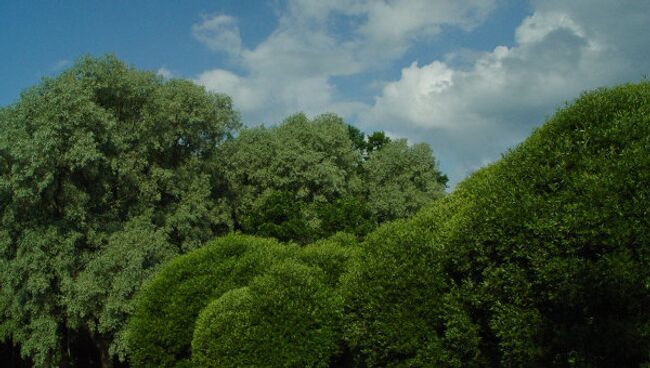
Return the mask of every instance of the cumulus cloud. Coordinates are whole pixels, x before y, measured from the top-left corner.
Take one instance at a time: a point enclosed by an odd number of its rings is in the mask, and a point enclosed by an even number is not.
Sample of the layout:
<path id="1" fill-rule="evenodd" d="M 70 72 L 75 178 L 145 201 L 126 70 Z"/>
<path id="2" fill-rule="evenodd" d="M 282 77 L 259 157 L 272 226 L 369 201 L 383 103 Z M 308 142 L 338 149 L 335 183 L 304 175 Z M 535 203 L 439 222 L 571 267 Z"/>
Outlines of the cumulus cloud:
<path id="1" fill-rule="evenodd" d="M 402 70 L 401 79 L 387 83 L 373 105 L 362 118 L 363 125 L 395 130 L 431 143 L 455 182 L 473 170 L 495 159 L 510 146 L 519 142 L 566 101 L 570 101 L 586 89 L 640 79 L 643 72 L 649 69 L 649 59 L 638 57 L 639 52 L 646 55 L 650 42 L 645 37 L 643 51 L 636 50 L 640 41 L 627 39 L 642 33 L 649 22 L 650 9 L 645 9 L 639 13 L 620 18 L 615 23 L 621 38 L 614 37 L 607 27 L 612 27 L 612 14 L 622 14 L 609 4 L 606 11 L 594 11 L 602 2 L 575 1 L 569 6 L 562 6 L 562 1 L 551 7 L 545 2 L 521 22 L 515 33 L 516 44 L 512 47 L 500 46 L 491 51 L 476 56 L 470 68 L 456 68 L 446 62 L 437 60 L 422 66 L 414 63 Z"/>
<path id="2" fill-rule="evenodd" d="M 277 29 L 259 44 L 252 48 L 243 48 L 234 18 L 224 15 L 207 18 L 192 28 L 197 38 L 213 49 L 229 43 L 237 52 L 239 65 L 245 72 L 239 75 L 220 68 L 206 71 L 197 76 L 196 81 L 211 90 L 230 94 L 245 120 L 275 122 L 296 111 L 311 113 L 335 111 L 350 119 L 364 112 L 369 106 L 353 101 L 343 101 L 332 79 L 362 73 L 378 65 L 382 66 L 402 56 L 420 33 L 429 37 L 438 33 L 443 25 L 453 25 L 469 29 L 483 20 L 493 6 L 493 0 L 477 0 L 458 5 L 456 1 L 448 0 L 433 2 L 428 0 L 390 1 L 348 0 L 319 1 L 315 0 L 290 0 L 284 13 L 280 15 Z M 351 33 L 343 38 L 332 25 L 331 17 L 349 17 L 358 21 L 351 29 Z M 237 42 L 223 42 L 235 38 Z"/>
<path id="3" fill-rule="evenodd" d="M 606 0 L 532 0 L 530 13 L 513 32 L 514 44 L 499 46 L 487 52 L 460 47 L 438 60 L 401 60 L 410 48 L 434 40 L 445 27 L 452 27 L 469 32 L 487 19 L 499 2 L 495 0 L 456 1 L 404 0 L 289 0 L 279 15 L 277 28 L 263 41 L 252 47 L 243 46 L 236 19 L 223 14 L 205 18 L 192 28 L 196 38 L 212 49 L 235 55 L 239 72 L 217 68 L 200 73 L 195 80 L 211 90 L 229 94 L 247 123 L 275 123 L 297 110 L 313 114 L 330 111 L 338 113 L 367 131 L 382 129 L 415 142 L 425 141 L 431 144 L 445 171 L 455 183 L 473 170 L 494 160 L 509 147 L 521 141 L 566 101 L 571 100 L 587 89 L 640 79 L 650 68 L 650 40 L 645 36 L 650 19 L 650 7 L 637 0 L 610 1 Z M 359 102 L 345 97 L 339 87 L 346 78 L 362 81 L 375 96 L 360 96 Z M 372 81 L 368 76 L 378 69 L 385 70 L 402 61 L 400 78 L 383 82 Z M 336 28 L 345 23 L 345 33 Z"/>
<path id="4" fill-rule="evenodd" d="M 461 1 L 399 0 L 390 2 L 374 1 L 367 3 L 367 21 L 358 28 L 362 38 L 364 47 L 360 50 L 372 57 L 397 57 L 402 55 L 410 45 L 412 40 L 418 37 L 430 37 L 439 33 L 442 26 L 455 26 L 466 30 L 470 30 L 484 21 L 487 16 L 495 7 L 495 0 Z"/>
<path id="5" fill-rule="evenodd" d="M 236 18 L 222 14 L 210 16 L 204 16 L 202 22 L 193 25 L 192 30 L 193 36 L 213 51 L 225 52 L 232 55 L 238 55 L 241 48 L 241 37 Z"/>

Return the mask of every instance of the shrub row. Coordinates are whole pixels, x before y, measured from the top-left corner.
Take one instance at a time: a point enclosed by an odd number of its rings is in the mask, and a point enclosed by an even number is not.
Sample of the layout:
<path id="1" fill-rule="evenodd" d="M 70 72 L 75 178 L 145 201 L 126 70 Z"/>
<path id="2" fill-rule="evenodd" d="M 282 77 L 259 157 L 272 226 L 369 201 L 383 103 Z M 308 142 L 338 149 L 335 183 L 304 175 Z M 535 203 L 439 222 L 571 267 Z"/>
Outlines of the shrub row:
<path id="1" fill-rule="evenodd" d="M 633 367 L 650 363 L 650 205 L 650 82 L 585 93 L 572 105 L 558 111 L 543 127 L 496 163 L 473 174 L 446 197 L 430 204 L 411 218 L 384 225 L 368 235 L 359 246 L 343 235 L 303 248 L 282 245 L 270 240 L 236 236 L 227 237 L 169 264 L 142 292 L 139 311 L 133 323 L 134 365 L 171 366 L 181 358 L 201 366 L 226 367 L 316 367 L 339 366 L 378 367 L 593 367 L 608 366 Z"/>

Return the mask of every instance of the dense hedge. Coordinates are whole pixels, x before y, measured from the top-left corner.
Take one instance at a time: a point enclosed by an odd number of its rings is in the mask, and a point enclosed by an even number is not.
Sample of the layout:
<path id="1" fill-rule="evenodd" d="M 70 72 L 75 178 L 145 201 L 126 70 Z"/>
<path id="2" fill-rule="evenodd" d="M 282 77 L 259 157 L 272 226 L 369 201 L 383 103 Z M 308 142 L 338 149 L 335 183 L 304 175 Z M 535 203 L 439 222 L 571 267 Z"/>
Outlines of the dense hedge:
<path id="1" fill-rule="evenodd" d="M 205 247 L 177 258 L 163 267 L 155 277 L 143 287 L 136 300 L 136 310 L 128 325 L 127 338 L 130 349 L 130 362 L 136 367 L 170 366 L 182 367 L 191 365 L 190 358 L 191 336 L 199 312 L 212 301 L 231 291 L 238 295 L 243 293 L 237 289 L 247 286 L 254 277 L 266 274 L 273 264 L 290 258 L 306 267 L 310 267 L 311 273 L 318 273 L 318 284 L 324 293 L 333 294 L 349 264 L 358 253 L 356 236 L 344 233 L 338 233 L 331 237 L 301 248 L 290 244 L 281 244 L 274 240 L 242 235 L 232 235 L 216 239 Z M 292 299 L 286 299 L 277 303 L 288 301 L 292 304 Z M 235 296 L 228 296 L 226 300 L 230 300 Z"/>
<path id="2" fill-rule="evenodd" d="M 241 235 L 231 235 L 213 240 L 207 246 L 177 258 L 165 265 L 151 281 L 145 284 L 136 299 L 136 310 L 129 322 L 127 330 L 127 338 L 130 351 L 130 362 L 137 367 L 176 367 L 189 366 L 191 345 L 194 322 L 202 309 L 210 302 L 230 290 L 246 286 L 254 277 L 264 273 L 278 260 L 292 255 L 295 251 L 295 247 L 288 245 L 282 245 L 273 240 Z"/>
<path id="3" fill-rule="evenodd" d="M 367 366 L 636 366 L 650 360 L 650 217 L 648 213 L 650 194 L 650 82 L 585 93 L 572 105 L 558 111 L 542 128 L 496 163 L 476 173 L 459 185 L 454 193 L 419 212 L 414 218 L 384 226 L 369 236 L 363 244 L 359 260 L 346 276 L 344 291 L 348 315 L 346 336 Z"/>
<path id="4" fill-rule="evenodd" d="M 300 261 L 307 265 L 320 268 L 325 274 L 327 285 L 335 288 L 339 286 L 341 277 L 348 269 L 359 253 L 358 243 L 354 235 L 346 233 L 338 233 L 330 237 L 302 247 L 299 250 L 297 256 Z"/>
<path id="5" fill-rule="evenodd" d="M 294 260 L 288 260 L 277 264 L 265 275 L 255 278 L 248 287 L 232 290 L 213 302 L 201 312 L 196 324 L 192 346 L 192 359 L 196 366 L 228 368 L 255 367 L 328 367 L 332 358 L 337 352 L 341 335 L 342 299 L 326 283 L 326 276 L 322 270 L 304 265 Z"/>
<path id="6" fill-rule="evenodd" d="M 533 135 L 494 164 L 479 171 L 460 184 L 453 193 L 432 203 L 408 220 L 399 220 L 376 229 L 359 245 L 353 236 L 343 234 L 300 248 L 251 237 L 231 236 L 171 263 L 144 289 L 134 323 L 133 341 L 140 341 L 134 354 L 136 366 L 190 364 L 189 341 L 193 326 L 192 363 L 199 366 L 239 367 L 254 366 L 320 367 L 337 366 L 380 367 L 591 367 L 610 366 L 633 367 L 650 363 L 650 218 L 650 82 L 590 92 L 557 113 Z"/>

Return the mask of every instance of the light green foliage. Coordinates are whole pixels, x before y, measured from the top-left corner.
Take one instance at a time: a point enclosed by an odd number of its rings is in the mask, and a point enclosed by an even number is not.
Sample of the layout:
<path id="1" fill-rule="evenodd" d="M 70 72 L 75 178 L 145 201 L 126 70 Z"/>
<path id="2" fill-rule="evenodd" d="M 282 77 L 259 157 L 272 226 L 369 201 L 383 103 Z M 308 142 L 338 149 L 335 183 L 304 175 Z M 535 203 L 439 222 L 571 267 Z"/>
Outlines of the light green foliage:
<path id="1" fill-rule="evenodd" d="M 429 221 L 420 213 L 411 219 L 395 221 L 379 228 L 368 236 L 361 246 L 362 250 L 344 278 L 343 293 L 346 303 L 346 339 L 361 362 L 361 366 L 378 367 L 469 367 L 479 365 L 478 347 L 479 339 L 477 328 L 472 322 L 469 314 L 460 301 L 459 291 L 452 281 L 446 278 L 440 263 L 442 249 L 430 246 L 431 241 L 441 232 L 449 231 L 447 219 L 453 222 L 453 214 L 459 210 L 458 203 L 447 197 L 436 202 L 433 208 L 437 221 Z"/>
<path id="2" fill-rule="evenodd" d="M 320 268 L 324 273 L 326 277 L 327 283 L 330 287 L 338 287 L 342 276 L 348 269 L 358 255 L 360 250 L 355 236 L 347 233 L 336 233 L 335 235 L 300 248 L 298 252 L 298 259 L 307 265 Z"/>
<path id="3" fill-rule="evenodd" d="M 197 321 L 192 344 L 193 361 L 196 366 L 205 367 L 239 368 L 249 367 L 329 367 L 330 361 L 337 352 L 340 335 L 340 324 L 342 312 L 342 299 L 326 285 L 325 276 L 320 269 L 308 267 L 291 259 L 277 264 L 267 273 L 254 279 L 248 287 L 232 290 L 213 302 L 202 311 Z"/>
<path id="4" fill-rule="evenodd" d="M 294 246 L 280 244 L 274 240 L 241 235 L 229 235 L 214 240 L 204 247 L 177 258 L 168 263 L 147 283 L 143 287 L 137 297 L 135 310 L 129 322 L 126 335 L 129 348 L 129 361 L 136 367 L 183 367 L 189 364 L 193 327 L 199 312 L 212 300 L 231 290 L 246 286 L 253 278 L 266 272 L 277 261 L 293 256 L 297 250 Z"/>
<path id="5" fill-rule="evenodd" d="M 23 355 L 32 357 L 36 366 L 53 366 L 75 360 L 61 345 L 66 335 L 89 334 L 106 357 L 110 343 L 114 352 L 124 352 L 119 335 L 131 306 L 131 297 L 142 281 L 162 262 L 211 238 L 227 225 L 224 207 L 219 198 L 219 177 L 214 165 L 215 149 L 239 124 L 228 97 L 208 93 L 190 82 L 176 80 L 164 81 L 153 73 L 137 71 L 110 57 L 84 58 L 62 74 L 24 92 L 16 104 L 2 109 L 0 113 L 0 244 L 0 337 L 21 345 Z"/>
<path id="6" fill-rule="evenodd" d="M 464 180 L 451 195 L 426 207 L 412 219 L 387 225 L 368 236 L 356 267 L 350 269 L 344 287 L 349 318 L 346 331 L 350 343 L 369 366 L 541 366 L 546 367 L 637 366 L 649 360 L 650 290 L 650 227 L 647 204 L 650 197 L 650 82 L 587 93 L 573 104 L 561 110 L 527 140 L 495 163 Z M 433 364 L 437 355 L 445 357 L 445 362 Z"/>
<path id="7" fill-rule="evenodd" d="M 244 232 L 276 237 L 282 240 L 292 240 L 307 243 L 321 237 L 317 207 L 341 197 L 354 195 L 361 191 L 361 181 L 355 171 L 361 160 L 360 153 L 355 150 L 348 135 L 348 129 L 341 119 L 332 115 L 322 115 L 310 121 L 302 113 L 288 118 L 282 125 L 268 129 L 263 127 L 244 130 L 237 138 L 220 147 L 220 153 L 225 162 L 222 170 L 226 176 L 233 210 L 234 224 Z"/>
<path id="8" fill-rule="evenodd" d="M 289 258 L 317 269 L 322 287 L 331 291 L 339 285 L 339 279 L 357 253 L 356 238 L 351 234 L 339 233 L 329 238 L 300 248 L 271 240 L 241 235 L 232 235 L 215 239 L 204 247 L 174 259 L 163 267 L 150 282 L 144 285 L 137 297 L 135 309 L 127 327 L 127 340 L 130 350 L 130 363 L 137 367 L 184 367 L 190 363 L 190 346 L 193 327 L 198 314 L 211 301 L 232 290 L 247 286 L 254 277 L 265 273 L 275 264 Z"/>
<path id="9" fill-rule="evenodd" d="M 430 149 L 424 143 L 409 148 L 403 140 L 392 142 L 381 132 L 376 132 L 366 139 L 359 130 L 343 123 L 341 119 L 333 115 L 321 115 L 310 121 L 302 113 L 288 118 L 283 124 L 268 129 L 263 127 L 245 130 L 235 139 L 220 147 L 220 155 L 224 160 L 223 172 L 226 177 L 234 227 L 242 232 L 274 237 L 284 241 L 294 241 L 305 244 L 342 230 L 362 237 L 382 222 L 411 215 L 425 203 L 440 197 L 443 193 L 445 180 L 438 170 Z"/>
<path id="10" fill-rule="evenodd" d="M 365 186 L 368 193 L 367 202 L 371 212 L 381 222 L 407 217 L 413 214 L 425 204 L 443 195 L 446 181 L 437 169 L 430 147 L 425 144 L 419 144 L 408 146 L 406 140 L 401 139 L 380 144 L 380 148 L 371 152 L 364 166 L 366 174 Z"/>

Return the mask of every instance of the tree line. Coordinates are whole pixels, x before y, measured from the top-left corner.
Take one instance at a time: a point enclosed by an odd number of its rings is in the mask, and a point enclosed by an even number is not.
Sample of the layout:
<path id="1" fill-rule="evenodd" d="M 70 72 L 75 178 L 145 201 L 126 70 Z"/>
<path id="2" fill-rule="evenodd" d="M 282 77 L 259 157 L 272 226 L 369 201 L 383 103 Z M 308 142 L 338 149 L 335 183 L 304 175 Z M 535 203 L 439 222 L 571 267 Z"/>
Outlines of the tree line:
<path id="1" fill-rule="evenodd" d="M 276 127 L 244 128 L 228 96 L 208 92 L 188 80 L 164 80 L 153 73 L 131 68 L 112 56 L 81 58 L 73 67 L 23 92 L 17 102 L 0 109 L 0 340 L 8 358 L 20 355 L 35 366 L 79 366 L 90 360 L 109 367 L 127 356 L 124 334 L 126 320 L 134 310 L 133 297 L 144 280 L 148 280 L 165 261 L 198 248 L 214 237 L 237 232 L 275 238 L 303 245 L 345 230 L 359 239 L 384 222 L 412 214 L 429 201 L 443 195 L 447 177 L 441 174 L 427 144 L 410 145 L 403 139 L 391 140 L 380 131 L 367 136 L 335 115 L 328 114 L 309 119 L 303 113 L 292 116 Z"/>
<path id="2" fill-rule="evenodd" d="M 650 82 L 590 91 L 557 111 L 542 127 L 496 162 L 472 174 L 447 195 L 443 190 L 447 178 L 438 171 L 429 147 L 386 138 L 380 131 L 367 137 L 332 114 L 309 119 L 299 113 L 276 127 L 243 129 L 226 96 L 210 94 L 188 82 L 161 79 L 108 58 L 82 60 L 70 70 L 24 93 L 18 103 L 0 110 L 0 143 L 2 223 L 0 230 L 0 337 L 17 347 L 36 366 L 82 366 L 84 357 L 79 345 L 90 341 L 100 353 L 96 365 L 128 364 L 141 367 L 650 367 L 650 205 Z"/>

